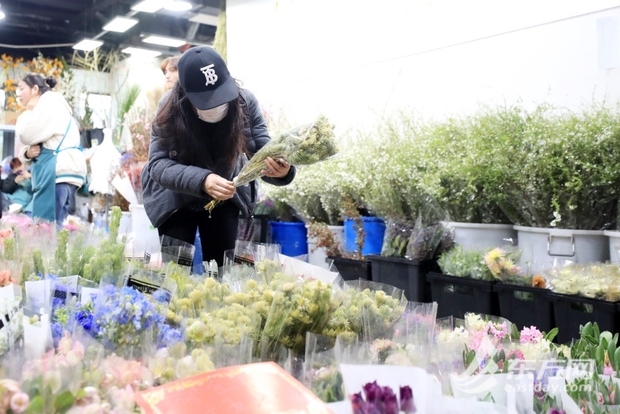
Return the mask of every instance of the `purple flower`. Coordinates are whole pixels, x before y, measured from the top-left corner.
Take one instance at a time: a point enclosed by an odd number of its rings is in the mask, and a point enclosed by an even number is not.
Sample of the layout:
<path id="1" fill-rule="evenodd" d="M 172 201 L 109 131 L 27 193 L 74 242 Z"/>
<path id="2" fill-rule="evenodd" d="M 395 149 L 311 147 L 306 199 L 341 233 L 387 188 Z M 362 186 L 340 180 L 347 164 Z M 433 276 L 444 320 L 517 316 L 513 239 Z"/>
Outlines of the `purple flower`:
<path id="1" fill-rule="evenodd" d="M 542 402 L 546 398 L 546 394 L 541 383 L 537 380 L 535 380 L 534 383 L 534 395 L 538 400 Z"/>
<path id="2" fill-rule="evenodd" d="M 382 393 L 380 399 L 382 403 L 382 414 L 398 414 L 399 410 L 397 398 L 393 391 L 390 387 L 386 386 L 387 387 L 382 387 Z"/>
<path id="3" fill-rule="evenodd" d="M 416 408 L 414 404 L 413 394 L 411 389 L 409 386 L 400 387 L 400 410 L 405 412 L 407 414 L 416 413 Z"/>
<path id="4" fill-rule="evenodd" d="M 564 410 L 556 407 L 552 407 L 554 408 L 550 408 L 547 412 L 547 414 L 566 414 Z"/>
<path id="5" fill-rule="evenodd" d="M 382 393 L 381 387 L 380 387 L 375 380 L 374 382 L 366 384 L 363 388 L 364 394 L 366 398 L 366 402 L 370 404 L 376 404 L 379 400 Z"/>
<path id="6" fill-rule="evenodd" d="M 351 396 L 351 400 L 353 412 L 353 414 L 368 414 L 367 405 L 367 404 L 362 397 L 361 393 L 356 393 Z"/>

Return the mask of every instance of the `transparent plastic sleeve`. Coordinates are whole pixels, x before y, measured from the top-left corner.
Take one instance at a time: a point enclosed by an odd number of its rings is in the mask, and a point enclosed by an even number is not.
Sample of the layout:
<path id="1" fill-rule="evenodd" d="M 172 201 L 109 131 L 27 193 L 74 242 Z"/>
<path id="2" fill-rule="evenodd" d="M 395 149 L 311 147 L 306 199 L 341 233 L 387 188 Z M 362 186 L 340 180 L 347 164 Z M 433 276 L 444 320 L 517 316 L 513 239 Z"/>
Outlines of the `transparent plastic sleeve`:
<path id="1" fill-rule="evenodd" d="M 388 219 L 387 221 L 381 253 L 382 256 L 393 257 L 405 257 L 407 252 L 407 246 L 411 237 L 411 235 L 414 229 L 414 224 L 408 220 Z"/>

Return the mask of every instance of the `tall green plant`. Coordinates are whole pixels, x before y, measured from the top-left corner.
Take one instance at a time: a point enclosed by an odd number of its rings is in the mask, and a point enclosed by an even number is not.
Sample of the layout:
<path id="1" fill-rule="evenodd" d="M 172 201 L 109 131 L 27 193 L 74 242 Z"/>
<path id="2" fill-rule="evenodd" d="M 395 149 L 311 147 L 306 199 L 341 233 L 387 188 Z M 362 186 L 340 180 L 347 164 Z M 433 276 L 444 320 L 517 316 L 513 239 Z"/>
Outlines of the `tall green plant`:
<path id="1" fill-rule="evenodd" d="M 503 196 L 497 200 L 514 223 L 538 227 L 554 227 L 572 229 L 595 230 L 616 227 L 618 208 L 618 190 L 620 183 L 620 106 L 613 107 L 602 104 L 595 104 L 576 111 L 568 111 L 548 105 L 541 105 L 526 114 L 522 134 L 516 142 L 515 149 L 511 152 L 514 169 L 505 173 L 502 187 L 497 187 L 497 192 L 501 191 Z M 508 164 L 504 162 L 505 170 Z"/>
<path id="2" fill-rule="evenodd" d="M 141 87 L 138 85 L 130 85 L 127 89 L 121 96 L 118 103 L 117 118 L 117 140 L 121 137 L 123 132 L 125 116 L 131 109 L 134 105 L 141 91 Z"/>

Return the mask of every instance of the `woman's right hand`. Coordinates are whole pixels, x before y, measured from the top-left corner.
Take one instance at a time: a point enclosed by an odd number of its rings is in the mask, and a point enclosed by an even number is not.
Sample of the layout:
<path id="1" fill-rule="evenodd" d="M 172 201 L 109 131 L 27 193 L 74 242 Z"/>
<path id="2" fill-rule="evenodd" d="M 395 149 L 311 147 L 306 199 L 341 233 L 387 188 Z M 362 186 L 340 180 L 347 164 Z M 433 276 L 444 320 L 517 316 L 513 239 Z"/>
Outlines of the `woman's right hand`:
<path id="1" fill-rule="evenodd" d="M 206 193 L 213 198 L 220 201 L 227 200 L 233 197 L 236 191 L 236 187 L 234 185 L 232 181 L 227 180 L 220 176 L 214 173 L 208 175 L 203 184 L 203 188 Z"/>
<path id="2" fill-rule="evenodd" d="M 41 149 L 40 145 L 32 145 L 34 146 L 30 146 L 26 152 L 26 157 L 29 159 L 33 159 L 39 156 L 41 151 Z"/>

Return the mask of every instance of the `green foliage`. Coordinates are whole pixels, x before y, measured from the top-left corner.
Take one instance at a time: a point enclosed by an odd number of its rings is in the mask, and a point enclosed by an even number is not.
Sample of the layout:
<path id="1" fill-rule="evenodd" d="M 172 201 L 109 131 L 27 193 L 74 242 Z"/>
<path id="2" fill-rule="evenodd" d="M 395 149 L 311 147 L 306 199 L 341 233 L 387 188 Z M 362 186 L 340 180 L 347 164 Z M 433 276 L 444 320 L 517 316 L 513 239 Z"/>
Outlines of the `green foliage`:
<path id="1" fill-rule="evenodd" d="M 42 251 L 39 249 L 34 249 L 32 253 L 33 266 L 33 270 L 36 275 L 44 275 L 45 273 L 45 269 L 43 264 L 43 260 Z"/>
<path id="2" fill-rule="evenodd" d="M 119 139 L 122 135 L 124 124 L 124 120 L 126 115 L 131 109 L 135 103 L 141 91 L 141 87 L 138 85 L 133 85 L 128 87 L 124 94 L 122 94 L 120 99 L 118 103 L 117 118 L 117 136 Z"/>
<path id="3" fill-rule="evenodd" d="M 444 219 L 451 221 L 482 223 L 510 223 L 529 226 L 592 230 L 617 227 L 618 205 L 620 182 L 620 105 L 609 105 L 604 102 L 591 104 L 576 111 L 571 111 L 544 103 L 530 109 L 521 104 L 498 106 L 483 106 L 471 115 L 447 118 L 439 121 L 426 121 L 413 114 L 403 112 L 385 118 L 375 128 L 349 132 L 339 138 L 340 152 L 338 158 L 301 172 L 293 184 L 278 194 L 309 220 L 333 220 L 337 212 L 343 215 L 347 199 L 351 199 L 373 214 L 386 219 L 416 220 L 419 211 L 435 199 L 446 213 Z"/>
<path id="4" fill-rule="evenodd" d="M 119 206 L 114 206 L 111 208 L 111 212 L 109 228 L 109 240 L 116 241 L 118 237 L 118 234 L 122 217 L 122 212 Z"/>
<path id="5" fill-rule="evenodd" d="M 438 260 L 438 264 L 443 273 L 448 275 L 462 277 L 484 280 L 494 280 L 493 276 L 484 262 L 483 257 L 484 253 L 481 251 L 463 249 L 460 245 L 456 245 L 455 247 L 442 254 Z"/>
<path id="6" fill-rule="evenodd" d="M 618 383 L 614 382 L 611 378 L 607 380 L 601 378 L 598 374 L 594 374 L 591 379 L 586 377 L 574 379 L 571 383 L 567 384 L 567 393 L 578 405 L 582 412 L 597 414 L 617 412 L 617 407 L 620 403 L 620 390 Z"/>
<path id="7" fill-rule="evenodd" d="M 58 244 L 55 253 L 55 264 L 58 277 L 59 276 L 65 276 L 69 275 L 67 271 L 68 267 L 68 250 L 69 234 L 69 230 L 65 229 L 61 229 L 57 234 Z"/>
<path id="8" fill-rule="evenodd" d="M 4 258 L 9 261 L 15 260 L 16 256 L 16 245 L 15 247 L 16 242 L 15 237 L 9 237 L 4 240 Z"/>
<path id="9" fill-rule="evenodd" d="M 108 239 L 102 241 L 99 245 L 97 249 L 88 249 L 84 251 L 78 262 L 80 267 L 82 267 L 82 273 L 76 273 L 82 275 L 86 279 L 99 283 L 104 275 L 120 275 L 123 268 L 126 263 L 124 253 L 124 241 L 118 241 L 118 232 L 122 215 L 121 208 L 114 205 L 111 209 L 111 216 L 109 234 Z"/>
<path id="10" fill-rule="evenodd" d="M 596 370 L 598 374 L 603 374 L 605 366 L 611 366 L 615 372 L 620 366 L 620 348 L 618 345 L 619 334 L 606 331 L 601 332 L 597 323 L 588 322 L 586 325 L 580 326 L 580 338 L 573 343 L 571 347 L 571 357 L 574 359 L 593 359 L 596 364 Z"/>

